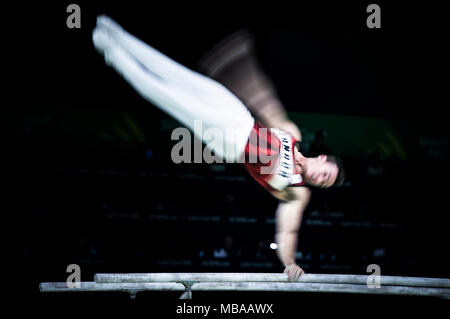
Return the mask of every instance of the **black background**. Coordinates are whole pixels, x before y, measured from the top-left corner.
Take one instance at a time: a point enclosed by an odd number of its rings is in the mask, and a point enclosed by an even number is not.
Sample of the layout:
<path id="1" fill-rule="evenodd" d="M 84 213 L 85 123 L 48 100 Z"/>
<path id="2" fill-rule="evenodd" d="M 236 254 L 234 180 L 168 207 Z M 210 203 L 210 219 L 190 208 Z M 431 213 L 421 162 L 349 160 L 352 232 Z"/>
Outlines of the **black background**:
<path id="1" fill-rule="evenodd" d="M 446 60 L 443 9 L 437 4 L 405 2 L 393 4 L 377 1 L 382 9 L 382 29 L 368 29 L 365 23 L 367 2 L 336 3 L 246 4 L 242 2 L 192 3 L 125 2 L 121 3 L 78 1 L 82 15 L 82 29 L 67 29 L 66 24 L 68 0 L 54 3 L 19 3 L 3 9 L 4 34 L 4 100 L 1 105 L 7 127 L 10 114 L 29 115 L 51 113 L 54 109 L 75 108 L 143 112 L 150 115 L 158 122 L 167 116 L 140 98 L 112 69 L 108 68 L 92 46 L 91 35 L 97 14 L 109 14 L 130 32 L 193 70 L 204 53 L 227 34 L 245 27 L 254 32 L 261 64 L 273 80 L 288 111 L 433 121 L 438 126 L 446 126 L 447 89 Z M 106 218 L 101 207 L 108 203 L 114 212 L 129 213 L 128 209 L 140 210 L 150 196 L 151 205 L 177 205 L 193 211 L 200 209 L 205 214 L 223 200 L 222 192 L 232 192 L 241 211 L 252 208 L 265 216 L 271 217 L 277 203 L 251 180 L 241 184 L 215 184 L 207 167 L 174 167 L 166 163 L 168 147 L 152 143 L 157 160 L 149 163 L 142 159 L 143 148 L 126 145 L 68 144 L 54 136 L 38 140 L 7 135 L 5 145 L 7 188 L 4 219 L 12 218 L 15 226 L 7 235 L 6 246 L 12 246 L 14 254 L 6 262 L 13 268 L 15 309 L 30 316 L 77 316 L 90 317 L 107 315 L 133 317 L 172 317 L 179 302 L 177 293 L 144 293 L 133 301 L 121 294 L 46 295 L 38 293 L 37 284 L 42 281 L 64 281 L 66 265 L 75 261 L 82 264 L 83 280 L 89 281 L 96 272 L 207 271 L 245 271 L 236 266 L 222 269 L 189 268 L 157 266 L 153 260 L 162 255 L 191 258 L 188 247 L 221 240 L 230 230 L 238 241 L 268 239 L 274 234 L 270 227 L 248 231 L 244 227 L 196 226 L 193 235 L 183 224 L 155 226 Z M 386 163 L 387 177 L 374 185 L 360 173 L 368 164 L 367 159 L 349 158 L 346 162 L 354 188 L 327 192 L 315 191 L 310 210 L 319 206 L 321 199 L 327 199 L 347 216 L 375 221 L 403 222 L 405 229 L 386 233 L 371 231 L 396 258 L 382 261 L 388 274 L 437 277 L 448 277 L 447 195 L 448 159 L 429 161 L 393 161 Z M 406 297 L 288 294 L 216 294 L 196 293 L 193 300 L 198 304 L 266 302 L 275 303 L 276 317 L 301 316 L 306 313 L 317 316 L 383 314 L 389 311 L 401 315 L 419 311 L 443 310 L 448 304 L 440 300 Z M 314 242 L 305 244 L 306 250 L 333 252 L 334 247 L 351 243 L 349 255 L 363 257 L 369 235 L 363 236 L 358 231 L 343 233 L 335 228 L 327 233 L 304 229 L 306 237 Z M 206 174 L 208 182 L 178 181 L 154 178 L 143 182 L 132 178 L 116 179 L 92 172 L 101 172 L 109 169 L 130 171 L 145 170 Z M 83 259 L 92 242 L 102 252 L 103 264 L 95 265 L 95 257 L 84 265 Z M 351 272 L 365 273 L 363 261 L 354 256 Z M 149 248 L 147 242 L 166 242 L 164 253 Z M 88 175 L 61 172 L 61 168 L 76 171 L 87 167 Z M 252 195 L 262 199 L 256 209 L 247 201 Z M 231 167 L 225 174 L 243 175 L 241 168 Z M 421 180 L 411 178 L 410 171 L 419 172 Z M 311 266 L 311 272 L 318 272 L 319 262 Z M 276 264 L 270 271 L 282 271 L 281 265 Z M 361 206 L 374 207 L 361 213 Z M 142 248 L 147 255 L 139 257 Z M 356 203 L 345 206 L 342 202 Z"/>

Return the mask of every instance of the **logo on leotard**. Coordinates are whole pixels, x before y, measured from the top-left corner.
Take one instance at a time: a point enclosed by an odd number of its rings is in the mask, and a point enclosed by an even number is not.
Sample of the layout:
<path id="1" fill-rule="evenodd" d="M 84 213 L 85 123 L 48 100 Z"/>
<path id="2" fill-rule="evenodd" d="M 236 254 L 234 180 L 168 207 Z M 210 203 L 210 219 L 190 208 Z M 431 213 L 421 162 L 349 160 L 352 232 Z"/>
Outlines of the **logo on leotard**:
<path id="1" fill-rule="evenodd" d="M 293 167 L 293 155 L 291 151 L 291 147 L 292 141 L 290 136 L 286 133 L 273 129 L 272 132 L 281 140 L 279 161 L 273 172 L 273 176 L 268 180 L 268 184 L 275 189 L 281 190 L 288 186 L 291 182 L 291 178 L 294 172 Z M 263 166 L 260 171 L 263 173 Z"/>

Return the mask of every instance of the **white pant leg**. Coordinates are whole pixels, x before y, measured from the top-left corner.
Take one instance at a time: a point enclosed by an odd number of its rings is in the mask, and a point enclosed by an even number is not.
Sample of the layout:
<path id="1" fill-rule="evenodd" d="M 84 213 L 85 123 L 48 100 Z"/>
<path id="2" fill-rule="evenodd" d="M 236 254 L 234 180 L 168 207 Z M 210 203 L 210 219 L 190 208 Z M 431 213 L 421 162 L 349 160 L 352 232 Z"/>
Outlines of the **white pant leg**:
<path id="1" fill-rule="evenodd" d="M 191 70 L 160 52 L 128 32 L 112 19 L 106 16 L 101 16 L 97 18 L 97 26 L 103 28 L 108 32 L 115 42 L 147 68 L 165 80 L 182 85 L 186 85 L 193 89 L 205 90 L 209 84 L 207 80 L 209 78 Z"/>
<path id="2" fill-rule="evenodd" d="M 106 62 L 116 69 L 127 81 L 131 85 L 145 98 L 175 118 L 193 131 L 195 135 L 205 143 L 220 157 L 229 162 L 233 162 L 239 159 L 245 148 L 249 134 L 254 123 L 254 119 L 240 100 L 220 84 L 211 79 L 201 76 L 199 81 L 207 83 L 205 90 L 193 90 L 189 83 L 200 83 L 195 80 L 184 81 L 185 85 L 181 85 L 181 81 L 170 81 L 171 76 L 161 78 L 157 72 L 153 73 L 152 69 L 148 70 L 140 64 L 134 55 L 127 51 L 118 43 L 102 28 L 95 28 L 93 36 L 94 44 L 98 50 L 104 53 Z M 215 129 L 216 138 L 211 141 L 206 139 L 205 131 Z M 170 74 L 170 70 L 176 70 L 177 63 L 167 68 L 163 71 Z M 194 125 L 195 121 L 202 121 L 201 131 Z M 196 73 L 187 69 L 190 77 L 195 79 Z M 154 64 L 159 65 L 156 54 Z M 163 59 L 165 56 L 159 53 Z M 220 135 L 224 138 L 217 138 Z M 220 134 L 216 134 L 218 130 Z"/>
<path id="3" fill-rule="evenodd" d="M 97 24 L 100 28 L 104 28 L 117 44 L 142 64 L 150 71 L 156 74 L 166 81 L 178 86 L 183 89 L 196 92 L 191 94 L 199 94 L 199 97 L 206 99 L 211 103 L 211 99 L 220 98 L 223 104 L 237 105 L 236 96 L 221 84 L 213 79 L 188 68 L 168 57 L 128 32 L 112 19 L 106 16 L 101 16 L 97 18 Z"/>

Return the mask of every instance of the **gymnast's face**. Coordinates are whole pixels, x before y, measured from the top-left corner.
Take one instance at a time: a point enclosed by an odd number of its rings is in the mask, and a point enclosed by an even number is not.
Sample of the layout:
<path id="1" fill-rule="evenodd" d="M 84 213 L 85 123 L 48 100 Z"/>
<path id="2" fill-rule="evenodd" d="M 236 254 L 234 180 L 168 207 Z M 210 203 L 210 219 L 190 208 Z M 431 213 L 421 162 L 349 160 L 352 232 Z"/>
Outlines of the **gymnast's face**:
<path id="1" fill-rule="evenodd" d="M 310 158 L 304 157 L 296 148 L 295 153 L 296 161 L 295 159 L 297 171 L 301 174 L 306 183 L 318 187 L 327 188 L 333 185 L 336 180 L 338 173 L 338 167 L 335 163 L 327 161 L 327 155 L 320 155 L 316 157 Z"/>
<path id="2" fill-rule="evenodd" d="M 308 158 L 305 172 L 303 176 L 306 182 L 309 184 L 320 187 L 325 188 L 332 186 L 336 179 L 338 174 L 338 168 L 336 164 L 325 160 L 327 159 L 326 155 L 319 155 L 318 157 Z"/>

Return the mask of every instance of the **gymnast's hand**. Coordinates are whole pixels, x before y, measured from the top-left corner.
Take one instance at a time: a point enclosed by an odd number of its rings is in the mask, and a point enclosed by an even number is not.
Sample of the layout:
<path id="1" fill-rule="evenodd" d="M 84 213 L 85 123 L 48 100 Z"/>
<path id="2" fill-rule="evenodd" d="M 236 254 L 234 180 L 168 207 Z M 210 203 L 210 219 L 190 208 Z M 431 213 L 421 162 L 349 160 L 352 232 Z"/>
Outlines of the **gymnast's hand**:
<path id="1" fill-rule="evenodd" d="M 304 273 L 303 269 L 299 267 L 296 263 L 292 263 L 292 264 L 287 265 L 284 271 L 284 273 L 287 273 L 288 275 L 288 280 L 291 281 L 295 281 L 299 279 L 303 274 Z"/>
<path id="2" fill-rule="evenodd" d="M 295 123 L 289 120 L 285 120 L 279 123 L 278 124 L 278 128 L 282 131 L 289 133 L 294 136 L 294 138 L 300 141 L 302 140 L 302 136 L 301 132 Z"/>

